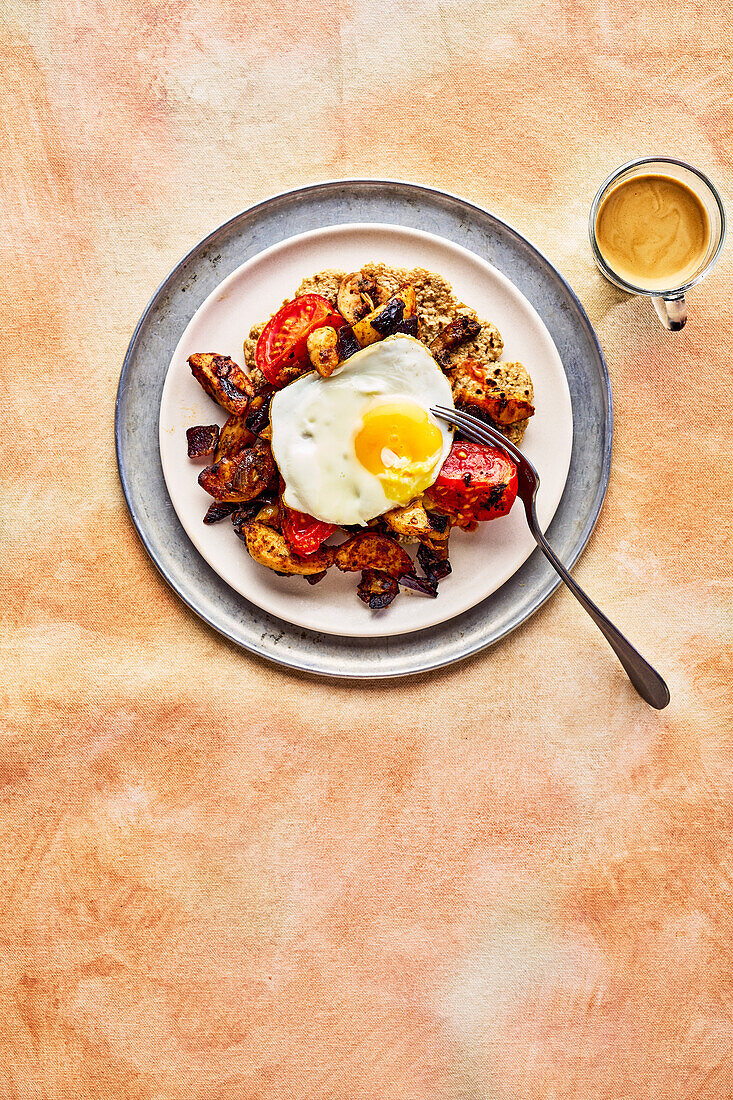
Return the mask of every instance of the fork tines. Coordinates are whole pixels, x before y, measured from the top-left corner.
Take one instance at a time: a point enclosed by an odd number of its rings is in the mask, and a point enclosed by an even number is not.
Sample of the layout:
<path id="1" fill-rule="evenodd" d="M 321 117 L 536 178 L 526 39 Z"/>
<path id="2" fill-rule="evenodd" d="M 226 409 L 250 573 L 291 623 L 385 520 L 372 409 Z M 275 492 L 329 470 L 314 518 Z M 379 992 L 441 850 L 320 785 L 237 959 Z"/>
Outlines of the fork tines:
<path id="1" fill-rule="evenodd" d="M 522 453 L 502 434 L 472 415 L 456 409 L 449 409 L 441 406 L 437 406 L 430 410 L 435 415 L 439 416 L 460 429 L 465 436 L 473 441 L 498 446 L 518 460 L 524 459 Z"/>

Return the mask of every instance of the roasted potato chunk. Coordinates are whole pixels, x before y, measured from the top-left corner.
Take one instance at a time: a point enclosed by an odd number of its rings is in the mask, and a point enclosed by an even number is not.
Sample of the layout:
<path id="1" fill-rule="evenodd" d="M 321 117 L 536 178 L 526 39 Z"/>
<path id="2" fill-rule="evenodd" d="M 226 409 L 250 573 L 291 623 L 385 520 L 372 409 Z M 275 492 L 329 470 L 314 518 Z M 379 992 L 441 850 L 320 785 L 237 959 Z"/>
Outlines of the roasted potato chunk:
<path id="1" fill-rule="evenodd" d="M 307 338 L 307 350 L 312 367 L 324 378 L 328 378 L 339 365 L 338 340 L 338 334 L 336 329 L 330 326 L 323 326 L 309 334 Z"/>
<path id="2" fill-rule="evenodd" d="M 252 384 L 243 370 L 229 357 L 211 353 L 198 353 L 190 356 L 188 360 L 192 373 L 209 395 L 231 414 L 241 415 L 246 412 L 249 400 L 254 392 Z"/>
<path id="3" fill-rule="evenodd" d="M 437 529 L 420 501 L 415 501 L 405 507 L 393 509 L 382 517 L 390 528 L 403 538 L 407 538 L 430 541 L 448 537 L 447 520 L 442 531 Z"/>
<path id="4" fill-rule="evenodd" d="M 258 438 L 252 447 L 241 453 L 237 460 L 237 466 L 233 479 L 233 484 L 235 488 L 248 494 L 246 499 L 253 499 L 261 493 L 277 474 L 277 469 L 270 446 L 268 441 Z"/>
<path id="5" fill-rule="evenodd" d="M 211 425 L 197 425 L 186 430 L 187 444 L 187 454 L 190 459 L 202 458 L 212 454 L 215 450 L 219 436 L 219 427 L 216 423 Z"/>
<path id="6" fill-rule="evenodd" d="M 276 473 L 276 467 L 268 442 L 258 439 L 254 446 L 231 458 L 224 458 L 201 472 L 198 479 L 200 486 L 218 501 L 249 501 L 262 493 Z"/>
<path id="7" fill-rule="evenodd" d="M 399 585 L 397 579 L 379 570 L 364 569 L 360 582 L 357 588 L 357 596 L 372 610 L 380 610 L 389 606 L 397 595 L 399 590 Z"/>
<path id="8" fill-rule="evenodd" d="M 245 492 L 235 488 L 233 484 L 233 478 L 237 465 L 237 459 L 224 458 L 219 462 L 205 468 L 198 476 L 198 484 L 218 502 L 238 502 L 250 499 Z"/>
<path id="9" fill-rule="evenodd" d="M 314 575 L 328 569 L 333 563 L 333 548 L 324 546 L 316 553 L 304 559 L 292 551 L 282 534 L 263 523 L 253 520 L 245 525 L 243 529 L 246 547 L 252 558 L 260 564 L 279 573 L 307 575 Z"/>
<path id="10" fill-rule="evenodd" d="M 409 284 L 398 289 L 389 300 L 352 326 L 353 334 L 361 348 L 365 347 L 399 330 L 401 324 L 416 314 L 416 297 L 414 287 Z"/>
<path id="11" fill-rule="evenodd" d="M 479 321 L 467 315 L 459 315 L 442 329 L 429 345 L 429 349 L 440 366 L 446 367 L 450 353 L 460 344 L 476 337 L 482 328 Z"/>
<path id="12" fill-rule="evenodd" d="M 231 415 L 225 423 L 219 435 L 219 440 L 214 455 L 214 461 L 218 462 L 224 457 L 233 457 L 254 443 L 255 437 L 246 425 L 247 417 Z"/>
<path id="13" fill-rule="evenodd" d="M 477 360 L 469 358 L 453 367 L 451 379 L 453 395 L 455 404 L 469 409 L 478 408 L 486 412 L 496 425 L 504 427 L 529 418 L 534 415 L 535 409 L 528 397 L 503 390 L 492 376 L 490 367 Z M 506 370 L 512 368 L 515 364 L 506 364 Z"/>
<path id="14" fill-rule="evenodd" d="M 415 567 L 407 552 L 403 549 L 390 537 L 368 530 L 355 535 L 335 549 L 335 564 L 340 570 L 349 572 L 375 569 L 388 574 L 396 579 L 415 573 Z"/>
<path id="15" fill-rule="evenodd" d="M 389 293 L 377 283 L 373 277 L 365 275 L 360 271 L 346 276 L 342 281 L 338 290 L 337 303 L 338 310 L 349 324 L 354 324 L 361 320 L 386 302 L 389 297 Z"/>

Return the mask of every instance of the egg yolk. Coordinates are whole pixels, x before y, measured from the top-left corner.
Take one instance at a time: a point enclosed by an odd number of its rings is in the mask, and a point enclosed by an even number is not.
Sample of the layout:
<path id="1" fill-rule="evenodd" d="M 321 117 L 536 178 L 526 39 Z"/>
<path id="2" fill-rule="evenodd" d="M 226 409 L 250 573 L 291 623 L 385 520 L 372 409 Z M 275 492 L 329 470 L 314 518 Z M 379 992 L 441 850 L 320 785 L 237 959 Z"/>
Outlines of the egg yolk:
<path id="1" fill-rule="evenodd" d="M 402 494 L 397 487 L 402 486 L 411 478 L 432 468 L 442 448 L 442 434 L 423 408 L 417 404 L 401 403 L 382 403 L 365 412 L 354 440 L 355 451 L 358 461 L 366 470 L 380 478 L 389 497 L 395 499 Z"/>

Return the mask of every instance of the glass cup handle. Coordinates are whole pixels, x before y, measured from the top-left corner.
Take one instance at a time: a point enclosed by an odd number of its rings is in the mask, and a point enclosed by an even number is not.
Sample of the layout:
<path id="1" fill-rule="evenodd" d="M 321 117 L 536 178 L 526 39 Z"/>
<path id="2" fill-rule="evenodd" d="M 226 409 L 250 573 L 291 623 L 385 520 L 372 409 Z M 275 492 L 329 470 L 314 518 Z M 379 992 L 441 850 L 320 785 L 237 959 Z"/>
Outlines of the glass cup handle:
<path id="1" fill-rule="evenodd" d="M 667 330 L 678 331 L 683 328 L 687 320 L 687 310 L 686 301 L 683 295 L 672 297 L 656 296 L 651 299 L 662 323 Z"/>

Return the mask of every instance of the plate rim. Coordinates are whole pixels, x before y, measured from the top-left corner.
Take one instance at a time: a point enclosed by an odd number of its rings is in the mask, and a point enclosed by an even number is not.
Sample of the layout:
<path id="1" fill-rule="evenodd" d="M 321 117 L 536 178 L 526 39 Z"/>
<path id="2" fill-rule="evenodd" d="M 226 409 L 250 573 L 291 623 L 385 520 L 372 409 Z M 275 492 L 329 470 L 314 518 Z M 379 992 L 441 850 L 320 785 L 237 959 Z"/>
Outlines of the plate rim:
<path id="1" fill-rule="evenodd" d="M 288 669 L 322 679 L 358 683 L 370 679 L 395 681 L 436 671 L 453 665 L 487 649 L 513 632 L 545 604 L 562 583 L 559 575 L 550 576 L 544 587 L 522 611 L 521 617 L 503 627 L 498 635 L 479 638 L 459 654 L 439 656 L 432 660 L 425 656 L 410 668 L 393 671 L 384 668 L 329 670 L 305 663 L 302 658 L 284 651 L 269 652 L 230 631 L 196 603 L 157 556 L 133 500 L 133 493 L 123 453 L 122 413 L 137 344 L 148 317 L 166 290 L 179 276 L 193 257 L 241 219 L 288 199 L 303 199 L 318 192 L 341 188 L 370 186 L 396 189 L 448 201 L 453 206 L 491 220 L 522 248 L 527 249 L 542 263 L 572 302 L 589 341 L 595 348 L 600 366 L 606 431 L 600 466 L 601 474 L 590 509 L 571 552 L 564 559 L 565 566 L 571 569 L 585 549 L 598 520 L 608 489 L 613 448 L 613 403 L 609 370 L 598 336 L 583 305 L 568 281 L 543 252 L 510 223 L 472 200 L 437 187 L 411 180 L 382 177 L 357 176 L 319 180 L 272 194 L 234 213 L 193 244 L 157 286 L 135 325 L 123 360 L 115 402 L 115 451 L 119 478 L 126 504 L 138 536 L 155 568 L 184 604 L 219 634 L 256 657 Z M 255 610 L 288 629 L 289 624 L 247 602 Z M 312 645 L 317 647 L 318 632 L 292 628 L 312 637 Z M 537 549 L 530 554 L 525 566 L 541 552 Z M 404 637 L 419 638 L 422 631 L 414 631 Z M 429 630 L 441 630 L 439 625 Z"/>
<path id="2" fill-rule="evenodd" d="M 525 544 L 524 557 L 513 565 L 511 573 L 489 591 L 472 596 L 469 604 L 450 611 L 445 615 L 441 601 L 420 601 L 428 609 L 437 607 L 440 617 L 434 621 L 390 630 L 386 621 L 381 623 L 382 629 L 359 632 L 314 624 L 303 615 L 301 621 L 262 604 L 256 594 L 251 595 L 221 571 L 208 553 L 198 532 L 208 530 L 200 526 L 200 511 L 195 512 L 195 520 L 180 511 L 171 483 L 170 417 L 163 417 L 164 409 L 170 413 L 170 395 L 166 403 L 166 392 L 171 384 L 171 369 L 190 327 L 208 304 L 217 304 L 230 296 L 229 285 L 232 280 L 241 279 L 242 270 L 266 257 L 315 238 L 346 237 L 365 232 L 380 235 L 386 232 L 402 235 L 410 240 L 417 252 L 421 244 L 430 244 L 479 266 L 537 322 L 542 338 L 548 341 L 547 354 L 551 355 L 559 375 L 554 385 L 564 390 L 569 418 L 567 442 L 567 466 L 549 519 L 542 508 L 541 530 L 546 531 L 551 524 L 567 484 L 572 453 L 574 428 L 572 401 L 566 372 L 559 351 L 541 315 L 518 286 L 491 262 L 462 244 L 424 229 L 384 221 L 372 222 L 357 221 L 325 224 L 314 229 L 300 231 L 269 246 L 245 260 L 214 286 L 193 313 L 175 348 L 163 380 L 158 421 L 158 444 L 165 485 L 181 526 L 201 557 L 226 584 L 256 608 L 294 628 L 352 641 L 400 638 L 448 625 L 489 598 L 519 572 L 536 547 L 522 520 Z M 180 455 L 176 444 L 174 464 L 180 469 Z M 447 607 L 450 602 L 450 593 L 442 595 Z M 507 359 L 515 358 L 510 349 Z M 535 464 L 541 467 L 539 459 L 534 457 Z M 547 492 L 551 491 L 549 477 Z"/>

